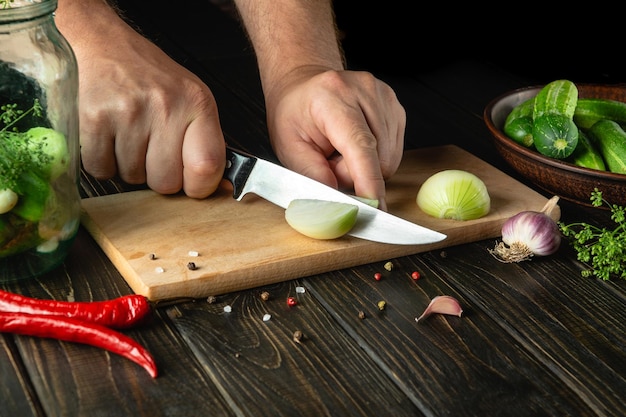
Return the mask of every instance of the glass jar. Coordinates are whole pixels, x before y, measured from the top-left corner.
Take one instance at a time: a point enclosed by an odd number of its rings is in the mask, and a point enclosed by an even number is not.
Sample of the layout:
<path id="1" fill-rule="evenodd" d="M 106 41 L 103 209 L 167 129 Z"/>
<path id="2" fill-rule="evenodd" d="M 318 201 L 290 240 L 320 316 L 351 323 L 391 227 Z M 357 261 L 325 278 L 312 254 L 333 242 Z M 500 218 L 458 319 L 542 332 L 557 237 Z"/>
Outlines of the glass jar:
<path id="1" fill-rule="evenodd" d="M 0 0 L 0 283 L 38 276 L 55 268 L 63 262 L 78 230 L 80 218 L 79 172 L 80 158 L 78 120 L 78 70 L 75 56 L 69 44 L 55 26 L 54 15 L 58 0 Z"/>

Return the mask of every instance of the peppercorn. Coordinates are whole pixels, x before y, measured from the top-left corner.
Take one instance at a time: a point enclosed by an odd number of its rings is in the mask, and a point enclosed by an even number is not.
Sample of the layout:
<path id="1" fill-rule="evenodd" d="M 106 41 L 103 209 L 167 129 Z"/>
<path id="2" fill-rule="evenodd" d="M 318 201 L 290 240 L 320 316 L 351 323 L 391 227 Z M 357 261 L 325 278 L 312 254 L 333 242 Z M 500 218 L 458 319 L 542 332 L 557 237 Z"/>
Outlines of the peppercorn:
<path id="1" fill-rule="evenodd" d="M 293 338 L 294 342 L 299 343 L 301 343 L 302 337 L 303 339 L 303 334 L 300 330 L 296 330 L 293 335 Z"/>
<path id="2" fill-rule="evenodd" d="M 376 272 L 374 275 L 374 277 L 376 281 L 380 281 L 382 278 L 382 274 L 380 272 Z"/>
<path id="3" fill-rule="evenodd" d="M 289 306 L 293 306 L 297 305 L 297 299 L 294 297 L 288 297 L 287 300 L 287 305 Z"/>
<path id="4" fill-rule="evenodd" d="M 412 272 L 411 276 L 413 280 L 419 280 L 421 276 L 419 272 L 417 271 L 413 271 L 415 272 Z"/>
<path id="5" fill-rule="evenodd" d="M 366 318 L 365 312 L 361 310 L 360 312 L 359 310 L 358 316 L 360 320 L 361 318 L 361 320 Z"/>
<path id="6" fill-rule="evenodd" d="M 263 291 L 260 295 L 261 300 L 265 301 L 269 300 L 270 296 L 269 292 L 265 291 Z"/>
<path id="7" fill-rule="evenodd" d="M 197 264 L 196 266 L 195 262 L 190 262 L 187 264 L 187 268 L 190 270 L 196 270 L 197 268 Z"/>
<path id="8" fill-rule="evenodd" d="M 215 296 L 211 295 L 207 297 L 207 302 L 208 304 L 212 304 L 216 302 L 217 300 L 217 298 Z"/>

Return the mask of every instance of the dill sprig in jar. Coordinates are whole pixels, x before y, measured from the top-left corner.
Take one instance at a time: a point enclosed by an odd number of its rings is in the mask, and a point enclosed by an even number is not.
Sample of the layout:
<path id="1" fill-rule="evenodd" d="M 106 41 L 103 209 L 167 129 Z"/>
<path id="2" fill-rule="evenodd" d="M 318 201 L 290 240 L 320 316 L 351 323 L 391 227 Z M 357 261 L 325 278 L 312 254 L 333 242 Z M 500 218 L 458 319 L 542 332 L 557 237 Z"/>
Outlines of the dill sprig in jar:
<path id="1" fill-rule="evenodd" d="M 78 229 L 80 216 L 79 176 L 78 75 L 77 63 L 72 49 L 55 25 L 54 16 L 58 0 L 0 0 L 0 283 L 41 275 L 57 267 L 64 261 Z"/>

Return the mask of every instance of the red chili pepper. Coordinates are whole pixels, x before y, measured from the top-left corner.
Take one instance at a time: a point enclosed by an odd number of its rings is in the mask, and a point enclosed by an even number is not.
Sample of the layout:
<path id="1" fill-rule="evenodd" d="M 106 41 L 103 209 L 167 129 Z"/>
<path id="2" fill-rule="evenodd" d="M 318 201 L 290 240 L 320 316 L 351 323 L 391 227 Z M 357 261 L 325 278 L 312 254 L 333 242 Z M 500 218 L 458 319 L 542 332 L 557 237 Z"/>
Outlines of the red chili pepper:
<path id="1" fill-rule="evenodd" d="M 73 318 L 114 328 L 129 328 L 147 319 L 152 311 L 150 304 L 146 297 L 134 294 L 127 295 L 104 301 L 80 302 L 61 301 L 44 299 L 38 299 L 0 290 L 0 312 L 18 312 L 32 314 L 53 315 Z"/>
<path id="2" fill-rule="evenodd" d="M 85 344 L 105 349 L 131 360 L 144 368 L 154 379 L 157 375 L 157 370 L 155 362 L 151 354 L 142 346 L 130 337 L 102 325 L 91 323 L 68 317 L 37 314 L 28 314 L 17 312 L 0 312 L 0 332 L 4 332 L 46 338 L 52 338 L 65 341 Z"/>

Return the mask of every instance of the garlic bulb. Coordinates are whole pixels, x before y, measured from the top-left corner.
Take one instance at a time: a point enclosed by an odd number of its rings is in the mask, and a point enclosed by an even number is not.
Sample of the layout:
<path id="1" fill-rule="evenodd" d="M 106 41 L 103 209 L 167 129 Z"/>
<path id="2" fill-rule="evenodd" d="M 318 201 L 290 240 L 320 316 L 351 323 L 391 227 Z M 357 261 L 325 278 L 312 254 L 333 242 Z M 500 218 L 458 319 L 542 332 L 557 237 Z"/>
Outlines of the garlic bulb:
<path id="1" fill-rule="evenodd" d="M 502 227 L 502 241 L 490 252 L 500 261 L 509 263 L 527 260 L 534 256 L 547 256 L 556 252 L 560 246 L 561 236 L 557 222 L 550 216 L 558 201 L 559 197 L 555 196 L 548 201 L 541 211 L 523 211 L 506 220 Z"/>

